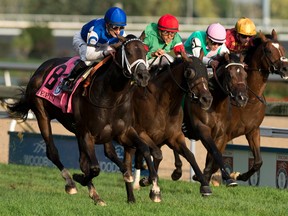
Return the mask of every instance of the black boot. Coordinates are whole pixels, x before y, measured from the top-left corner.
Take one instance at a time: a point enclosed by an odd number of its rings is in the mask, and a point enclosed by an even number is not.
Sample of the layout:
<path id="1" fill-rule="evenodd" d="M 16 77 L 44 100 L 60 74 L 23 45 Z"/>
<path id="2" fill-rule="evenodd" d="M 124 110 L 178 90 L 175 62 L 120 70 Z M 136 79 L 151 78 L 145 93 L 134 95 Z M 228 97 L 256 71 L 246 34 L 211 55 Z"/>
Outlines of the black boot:
<path id="1" fill-rule="evenodd" d="M 87 67 L 85 63 L 81 60 L 80 59 L 78 63 L 76 63 L 76 64 L 68 76 L 63 79 L 61 87 L 62 91 L 68 92 L 72 92 L 73 88 L 73 82 L 75 79 L 79 74 L 80 71 L 81 73 L 83 68 Z"/>

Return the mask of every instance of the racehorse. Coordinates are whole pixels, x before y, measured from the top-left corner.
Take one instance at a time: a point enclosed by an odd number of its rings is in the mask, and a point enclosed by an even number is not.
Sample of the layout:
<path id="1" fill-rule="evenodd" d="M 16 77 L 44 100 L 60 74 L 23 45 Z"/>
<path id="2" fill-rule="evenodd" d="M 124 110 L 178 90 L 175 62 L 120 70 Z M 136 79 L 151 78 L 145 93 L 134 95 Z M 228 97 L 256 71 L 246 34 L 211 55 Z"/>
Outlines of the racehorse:
<path id="1" fill-rule="evenodd" d="M 181 58 L 177 59 L 170 65 L 165 66 L 162 70 L 151 68 L 152 77 L 149 82 L 147 88 L 137 88 L 133 95 L 133 104 L 135 115 L 135 128 L 143 140 L 149 145 L 151 152 L 159 150 L 162 145 L 166 144 L 184 157 L 191 165 L 195 171 L 200 177 L 201 184 L 200 188 L 200 192 L 204 197 L 212 193 L 208 183 L 202 178 L 201 180 L 202 173 L 198 165 L 192 152 L 187 147 L 185 141 L 185 137 L 181 129 L 183 118 L 183 114 L 181 104 L 183 96 L 187 93 L 187 98 L 204 109 L 208 109 L 212 101 L 212 97 L 208 88 L 208 80 L 207 69 L 200 59 L 195 57 L 188 58 L 184 54 Z M 142 166 L 142 158 L 137 149 L 136 151 L 135 167 L 138 169 Z M 162 158 L 153 157 L 154 165 L 157 171 Z M 142 179 L 140 184 L 143 186 L 149 185 L 149 179 Z"/>
<path id="2" fill-rule="evenodd" d="M 209 81 L 209 86 L 211 93 L 213 96 L 213 101 L 210 109 L 206 111 L 186 99 L 183 106 L 184 114 L 183 127 L 184 135 L 190 139 L 200 140 L 210 155 L 212 155 L 214 159 L 220 167 L 223 177 L 226 181 L 226 186 L 236 186 L 237 184 L 229 175 L 225 169 L 221 153 L 217 148 L 213 138 L 219 136 L 224 129 L 219 125 L 219 121 L 229 121 L 230 115 L 227 115 L 231 109 L 232 102 L 237 106 L 244 107 L 248 101 L 247 82 L 247 74 L 244 69 L 243 56 L 239 57 L 235 54 L 230 54 L 226 53 L 220 60 L 219 66 L 216 72 L 214 71 L 213 76 Z M 172 180 L 178 180 L 182 174 L 181 168 L 182 164 L 178 154 L 174 152 L 176 169 L 174 171 L 172 175 Z M 213 129 L 218 126 L 219 130 L 213 132 Z M 205 176 L 206 181 L 211 180 Z"/>
<path id="3" fill-rule="evenodd" d="M 217 118 L 217 124 L 210 128 L 212 137 L 220 152 L 223 153 L 226 147 L 228 141 L 244 134 L 254 157 L 254 163 L 248 171 L 242 174 L 238 173 L 232 173 L 231 176 L 236 180 L 247 181 L 254 173 L 259 171 L 262 164 L 262 160 L 260 150 L 260 126 L 265 116 L 266 101 L 263 95 L 267 82 L 270 73 L 278 74 L 284 79 L 288 79 L 288 61 L 285 55 L 285 51 L 283 47 L 277 39 L 277 33 L 273 28 L 271 35 L 264 35 L 261 31 L 258 36 L 254 41 L 254 46 L 249 49 L 245 57 L 244 61 L 247 65 L 246 70 L 248 75 L 247 79 L 249 99 L 246 106 L 242 107 L 231 105 L 229 112 L 223 113 L 222 118 Z M 204 175 L 208 179 L 218 170 L 219 166 L 211 154 L 207 154 L 206 163 L 204 171 Z M 198 128 L 187 127 L 188 134 L 197 134 Z M 194 124 L 194 117 L 187 115 L 184 118 L 187 123 Z M 185 108 L 188 113 L 192 113 L 193 105 L 190 109 L 188 106 Z"/>
<path id="4" fill-rule="evenodd" d="M 134 145 L 143 151 L 149 167 L 151 167 L 150 173 L 152 180 L 157 182 L 157 174 L 153 167 L 148 146 L 142 142 L 132 125 L 132 109 L 131 100 L 136 85 L 143 87 L 147 85 L 150 78 L 146 56 L 147 52 L 142 41 L 130 35 L 125 38 L 119 37 L 120 43 L 115 46 L 116 50 L 115 56 L 97 70 L 92 77 L 90 84 L 84 92 L 85 88 L 82 84 L 77 88 L 72 96 L 72 107 L 73 113 L 66 113 L 43 98 L 36 96 L 37 92 L 52 68 L 60 66 L 71 58 L 57 58 L 48 60 L 41 65 L 32 76 L 28 84 L 25 93 L 23 90 L 21 99 L 14 104 L 8 104 L 8 110 L 12 117 L 26 120 L 28 112 L 31 109 L 35 114 L 41 134 L 46 144 L 47 153 L 47 157 L 57 166 L 66 182 L 65 191 L 70 194 L 77 192 L 75 184 L 69 172 L 61 162 L 57 149 L 54 143 L 50 121 L 55 118 L 67 129 L 75 134 L 77 138 L 80 155 L 79 162 L 83 174 L 74 174 L 73 179 L 82 185 L 88 187 L 89 195 L 97 205 L 107 205 L 99 196 L 92 182 L 93 178 L 99 175 L 100 169 L 95 153 L 94 144 L 100 144 L 108 142 L 113 139 L 121 143 L 127 143 L 127 145 Z M 132 187 L 132 175 L 126 172 L 124 176 L 126 183 L 126 187 Z M 127 202 L 135 202 L 134 194 L 128 194 Z M 56 77 L 60 75 L 53 74 L 52 77 Z M 51 85 L 56 82 L 47 82 Z"/>
<path id="5" fill-rule="evenodd" d="M 189 115 L 193 121 L 194 125 L 189 122 L 185 124 L 185 118 L 184 121 L 185 127 L 189 127 L 189 129 L 194 126 L 198 129 L 193 129 L 193 133 L 184 133 L 186 137 L 197 139 L 201 138 L 205 147 L 216 159 L 221 166 L 222 170 L 227 181 L 227 186 L 234 186 L 238 184 L 228 174 L 225 169 L 221 154 L 218 150 L 209 133 L 211 129 L 206 125 L 210 123 L 215 124 L 217 115 L 214 113 L 217 106 L 224 110 L 230 109 L 227 101 L 228 95 L 240 106 L 245 106 L 248 99 L 246 80 L 247 74 L 244 69 L 243 59 L 235 55 L 228 53 L 218 59 L 221 62 L 216 74 L 214 72 L 214 78 L 210 78 L 210 87 L 212 85 L 211 91 L 213 98 L 212 106 L 208 110 L 201 107 L 199 103 L 197 104 L 193 103 L 188 97 L 185 97 L 185 105 L 184 112 L 188 110 L 189 112 L 183 115 Z M 177 180 L 181 177 L 182 173 L 181 167 L 183 163 L 180 161 L 179 154 L 174 150 L 176 168 L 172 174 L 172 179 Z"/>

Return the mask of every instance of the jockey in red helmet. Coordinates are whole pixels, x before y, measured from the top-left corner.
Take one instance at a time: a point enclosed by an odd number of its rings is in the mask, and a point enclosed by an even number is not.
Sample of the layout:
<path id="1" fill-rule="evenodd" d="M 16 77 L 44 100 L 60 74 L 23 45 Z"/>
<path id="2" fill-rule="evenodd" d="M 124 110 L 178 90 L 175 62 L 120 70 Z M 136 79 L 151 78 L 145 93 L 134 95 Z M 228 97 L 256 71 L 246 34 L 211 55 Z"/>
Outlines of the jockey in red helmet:
<path id="1" fill-rule="evenodd" d="M 172 49 L 177 56 L 182 52 L 184 52 L 184 47 L 181 38 L 179 34 L 179 23 L 176 17 L 170 14 L 166 14 L 161 16 L 157 23 L 150 23 L 145 29 L 142 33 L 140 37 L 148 47 L 148 53 L 147 55 L 149 63 L 158 64 L 161 59 L 161 64 L 166 64 L 173 61 L 173 57 L 168 54 Z M 160 58 L 160 57 L 164 55 L 168 58 Z"/>

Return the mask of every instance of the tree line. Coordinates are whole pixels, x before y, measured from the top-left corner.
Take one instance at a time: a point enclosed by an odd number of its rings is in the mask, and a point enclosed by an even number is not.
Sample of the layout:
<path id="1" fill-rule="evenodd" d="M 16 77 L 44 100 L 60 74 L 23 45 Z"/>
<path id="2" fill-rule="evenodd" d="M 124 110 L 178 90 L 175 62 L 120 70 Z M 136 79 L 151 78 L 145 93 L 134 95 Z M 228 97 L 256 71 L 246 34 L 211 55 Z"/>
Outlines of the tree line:
<path id="1" fill-rule="evenodd" d="M 137 0 L 139 1 L 131 0 L 83 0 L 79 1 L 63 0 L 0 0 L 1 4 L 0 13 L 13 13 L 17 14 L 21 13 L 28 14 L 45 14 L 90 15 L 103 15 L 108 8 L 112 6 L 118 6 L 123 8 L 126 12 L 128 16 L 160 16 L 166 13 L 170 13 L 176 16 L 183 17 L 218 17 L 229 18 L 245 16 L 252 18 L 262 18 L 262 10 L 263 2 L 268 1 L 270 2 L 270 13 L 272 19 L 287 19 L 288 15 L 287 11 L 288 5 L 288 1 L 278 0 L 270 0 Z"/>

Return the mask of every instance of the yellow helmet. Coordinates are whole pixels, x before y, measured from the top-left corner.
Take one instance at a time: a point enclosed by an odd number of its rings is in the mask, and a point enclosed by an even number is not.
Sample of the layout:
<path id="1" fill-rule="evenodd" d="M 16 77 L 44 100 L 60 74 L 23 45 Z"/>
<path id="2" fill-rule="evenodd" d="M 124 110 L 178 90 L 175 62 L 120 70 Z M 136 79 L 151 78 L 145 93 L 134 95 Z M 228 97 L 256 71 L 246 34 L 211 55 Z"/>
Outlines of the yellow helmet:
<path id="1" fill-rule="evenodd" d="M 237 32 L 237 33 L 249 36 L 253 36 L 256 35 L 256 28 L 254 23 L 249 18 L 243 17 L 241 18 L 237 21 L 237 22 L 235 26 L 235 28 Z"/>

